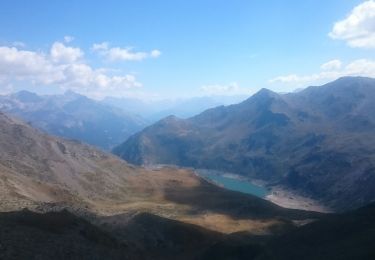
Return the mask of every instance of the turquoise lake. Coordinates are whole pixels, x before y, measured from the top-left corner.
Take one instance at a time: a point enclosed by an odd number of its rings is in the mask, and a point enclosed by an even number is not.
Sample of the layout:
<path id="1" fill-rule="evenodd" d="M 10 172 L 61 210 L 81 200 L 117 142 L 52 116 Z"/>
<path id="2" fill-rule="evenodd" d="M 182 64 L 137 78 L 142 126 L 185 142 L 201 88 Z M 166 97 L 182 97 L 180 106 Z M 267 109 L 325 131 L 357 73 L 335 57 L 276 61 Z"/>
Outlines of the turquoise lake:
<path id="1" fill-rule="evenodd" d="M 258 197 L 263 198 L 270 193 L 269 192 L 266 188 L 251 183 L 247 181 L 235 178 L 227 177 L 222 175 L 214 174 L 200 174 L 200 176 L 217 184 L 224 187 L 225 188 L 231 190 L 254 195 Z"/>

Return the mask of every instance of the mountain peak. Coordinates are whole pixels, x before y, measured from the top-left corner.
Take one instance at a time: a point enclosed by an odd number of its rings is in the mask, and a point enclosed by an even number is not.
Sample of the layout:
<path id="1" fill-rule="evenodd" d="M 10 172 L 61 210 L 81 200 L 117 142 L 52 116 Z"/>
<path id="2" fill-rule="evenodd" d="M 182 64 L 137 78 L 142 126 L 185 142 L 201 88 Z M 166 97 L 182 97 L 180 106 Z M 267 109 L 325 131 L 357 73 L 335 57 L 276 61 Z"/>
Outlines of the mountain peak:
<path id="1" fill-rule="evenodd" d="M 343 76 L 332 82 L 333 83 L 352 82 L 359 82 L 368 81 L 375 82 L 375 79 L 369 77 L 357 76 Z"/>
<path id="2" fill-rule="evenodd" d="M 71 90 L 68 90 L 64 92 L 64 96 L 69 97 L 76 97 L 76 98 L 80 97 L 84 97 L 84 96 Z"/>
<path id="3" fill-rule="evenodd" d="M 375 79 L 372 78 L 356 76 L 357 77 L 349 76 L 339 78 L 334 81 L 328 83 L 321 86 L 311 86 L 298 93 L 303 95 L 306 94 L 310 94 L 314 93 L 319 96 L 322 95 L 328 95 L 335 94 L 344 95 L 350 98 L 358 95 L 358 94 L 363 92 L 365 94 L 370 90 L 372 93 L 375 88 Z"/>
<path id="4" fill-rule="evenodd" d="M 29 103 L 36 102 L 40 101 L 42 98 L 35 93 L 26 90 L 22 90 L 20 91 L 15 93 L 11 95 L 13 97 L 23 102 Z"/>
<path id="5" fill-rule="evenodd" d="M 173 123 L 179 122 L 181 119 L 174 115 L 170 115 L 160 120 L 159 122 L 164 123 L 170 124 Z"/>
<path id="6" fill-rule="evenodd" d="M 269 103 L 273 100 L 279 97 L 279 94 L 268 89 L 264 88 L 262 88 L 262 89 L 241 103 L 244 103 L 242 104 L 257 103 Z"/>
<path id="7" fill-rule="evenodd" d="M 349 87 L 351 88 L 364 86 L 369 85 L 375 85 L 375 79 L 366 77 L 356 76 L 358 77 L 348 76 L 344 76 L 346 77 L 341 77 L 334 81 L 326 84 L 320 87 L 326 87 L 324 86 L 333 87 L 337 87 L 344 88 Z"/>
<path id="8" fill-rule="evenodd" d="M 279 97 L 279 94 L 270 90 L 266 88 L 263 88 L 259 90 L 259 91 L 249 98 L 249 100 L 254 100 L 254 99 L 258 100 L 271 99 Z"/>
<path id="9" fill-rule="evenodd" d="M 279 95 L 275 92 L 273 92 L 273 91 L 266 88 L 263 88 L 261 89 L 256 93 L 252 96 L 274 96 Z"/>
<path id="10" fill-rule="evenodd" d="M 164 120 L 168 120 L 172 121 L 180 119 L 176 116 L 174 115 L 170 115 L 166 117 L 165 116 Z"/>

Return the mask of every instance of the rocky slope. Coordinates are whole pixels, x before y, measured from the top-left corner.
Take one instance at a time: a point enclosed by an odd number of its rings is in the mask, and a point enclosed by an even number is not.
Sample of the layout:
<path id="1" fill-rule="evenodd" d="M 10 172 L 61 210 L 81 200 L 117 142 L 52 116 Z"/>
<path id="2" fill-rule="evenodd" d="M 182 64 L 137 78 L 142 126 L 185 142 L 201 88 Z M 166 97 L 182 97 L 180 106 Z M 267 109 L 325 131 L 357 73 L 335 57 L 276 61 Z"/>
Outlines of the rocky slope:
<path id="1" fill-rule="evenodd" d="M 56 210 L 67 207 L 76 213 L 84 216 L 99 215 L 109 216 L 119 214 L 126 214 L 131 216 L 138 212 L 147 212 L 174 219 L 203 226 L 211 219 L 220 219 L 222 224 L 211 228 L 217 231 L 226 232 L 245 230 L 256 233 L 267 233 L 276 227 L 289 226 L 292 220 L 310 218 L 320 215 L 303 211 L 285 209 L 255 197 L 225 190 L 209 183 L 199 178 L 189 170 L 166 168 L 150 170 L 130 165 L 117 157 L 103 152 L 92 147 L 75 141 L 71 141 L 49 136 L 21 122 L 0 113 L 0 192 L 0 211 L 18 210 L 26 207 L 32 209 L 41 211 Z"/>
<path id="2" fill-rule="evenodd" d="M 335 255 L 337 245 L 341 248 L 339 256 L 347 252 L 350 258 L 373 256 L 373 204 L 363 210 L 345 215 L 325 215 L 312 212 L 285 209 L 256 197 L 223 189 L 199 178 L 190 170 L 174 168 L 145 169 L 131 165 L 116 157 L 84 144 L 50 136 L 0 112 L 0 230 L 0 259 L 204 259 L 279 259 L 283 256 L 289 257 L 292 251 L 297 256 L 307 248 L 313 257 L 317 247 L 330 256 Z M 284 246 L 296 247 L 294 251 L 278 247 L 278 241 L 292 241 Z M 322 233 L 326 239 L 319 245 L 312 243 Z M 357 250 L 344 246 L 346 242 L 360 246 Z M 304 223 L 317 219 L 317 222 L 300 227 Z M 34 211 L 47 213 L 43 214 L 27 211 L 22 208 L 28 208 Z M 336 230 L 350 231 L 337 234 Z"/>
<path id="3" fill-rule="evenodd" d="M 134 164 L 172 164 L 191 167 L 212 169 L 231 172 L 266 181 L 270 185 L 281 185 L 318 200 L 331 207 L 340 210 L 358 207 L 375 200 L 375 121 L 375 79 L 346 77 L 320 87 L 310 87 L 297 93 L 287 94 L 279 94 L 263 89 L 240 104 L 210 109 L 194 117 L 185 120 L 174 117 L 168 117 L 132 136 L 125 142 L 114 149 L 114 153 Z"/>

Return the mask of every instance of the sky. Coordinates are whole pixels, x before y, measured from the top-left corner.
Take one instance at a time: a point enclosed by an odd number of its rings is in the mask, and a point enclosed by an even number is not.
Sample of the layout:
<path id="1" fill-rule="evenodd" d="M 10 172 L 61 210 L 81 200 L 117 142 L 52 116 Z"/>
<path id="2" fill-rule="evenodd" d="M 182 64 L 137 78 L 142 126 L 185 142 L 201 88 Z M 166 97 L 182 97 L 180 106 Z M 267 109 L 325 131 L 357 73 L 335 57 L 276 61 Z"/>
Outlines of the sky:
<path id="1" fill-rule="evenodd" d="M 375 77 L 375 0 L 366 1 L 350 0 L 306 0 L 302 1 L 288 0 L 255 0 L 251 1 L 197 0 L 123 1 L 67 0 L 63 1 L 33 0 L 1 0 L 0 8 L 0 93 L 4 94 L 24 89 L 43 94 L 58 93 L 70 90 L 99 99 L 109 96 L 148 99 L 202 96 L 216 96 L 251 95 L 263 87 L 279 92 L 286 92 L 311 85 L 319 85 L 343 76 L 366 76 Z"/>

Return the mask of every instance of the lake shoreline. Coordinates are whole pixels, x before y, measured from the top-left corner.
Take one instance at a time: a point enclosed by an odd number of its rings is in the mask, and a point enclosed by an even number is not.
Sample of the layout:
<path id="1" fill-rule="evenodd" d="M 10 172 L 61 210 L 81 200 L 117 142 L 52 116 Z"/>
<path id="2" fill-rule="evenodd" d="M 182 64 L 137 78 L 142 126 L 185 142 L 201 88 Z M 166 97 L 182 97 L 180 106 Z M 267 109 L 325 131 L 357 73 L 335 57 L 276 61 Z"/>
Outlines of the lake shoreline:
<path id="1" fill-rule="evenodd" d="M 225 173 L 203 169 L 198 169 L 200 170 L 195 170 L 196 175 L 218 186 L 231 190 L 253 195 L 264 199 L 268 195 L 270 191 L 266 186 L 256 184 L 245 177 L 230 173 Z"/>
<path id="2" fill-rule="evenodd" d="M 329 208 L 323 205 L 317 201 L 313 199 L 300 195 L 295 192 L 280 186 L 272 186 L 271 189 L 271 193 L 264 198 L 269 201 L 282 207 L 293 209 L 299 209 L 303 210 L 320 212 L 325 213 L 332 213 L 333 211 Z"/>
<path id="3" fill-rule="evenodd" d="M 209 182 L 220 187 L 232 190 L 236 189 L 227 188 L 224 184 L 219 182 L 217 177 L 212 179 L 212 176 L 218 176 L 221 178 L 225 178 L 239 181 L 249 183 L 247 184 L 255 186 L 268 191 L 264 196 L 259 196 L 259 194 L 254 194 L 250 192 L 244 192 L 240 190 L 236 190 L 240 192 L 251 194 L 262 198 L 282 207 L 293 209 L 297 209 L 327 213 L 333 212 L 331 209 L 323 205 L 317 201 L 313 199 L 303 196 L 294 191 L 292 191 L 281 186 L 272 186 L 266 185 L 265 181 L 252 179 L 232 173 L 226 173 L 214 170 L 200 169 L 195 169 L 195 174 Z"/>

